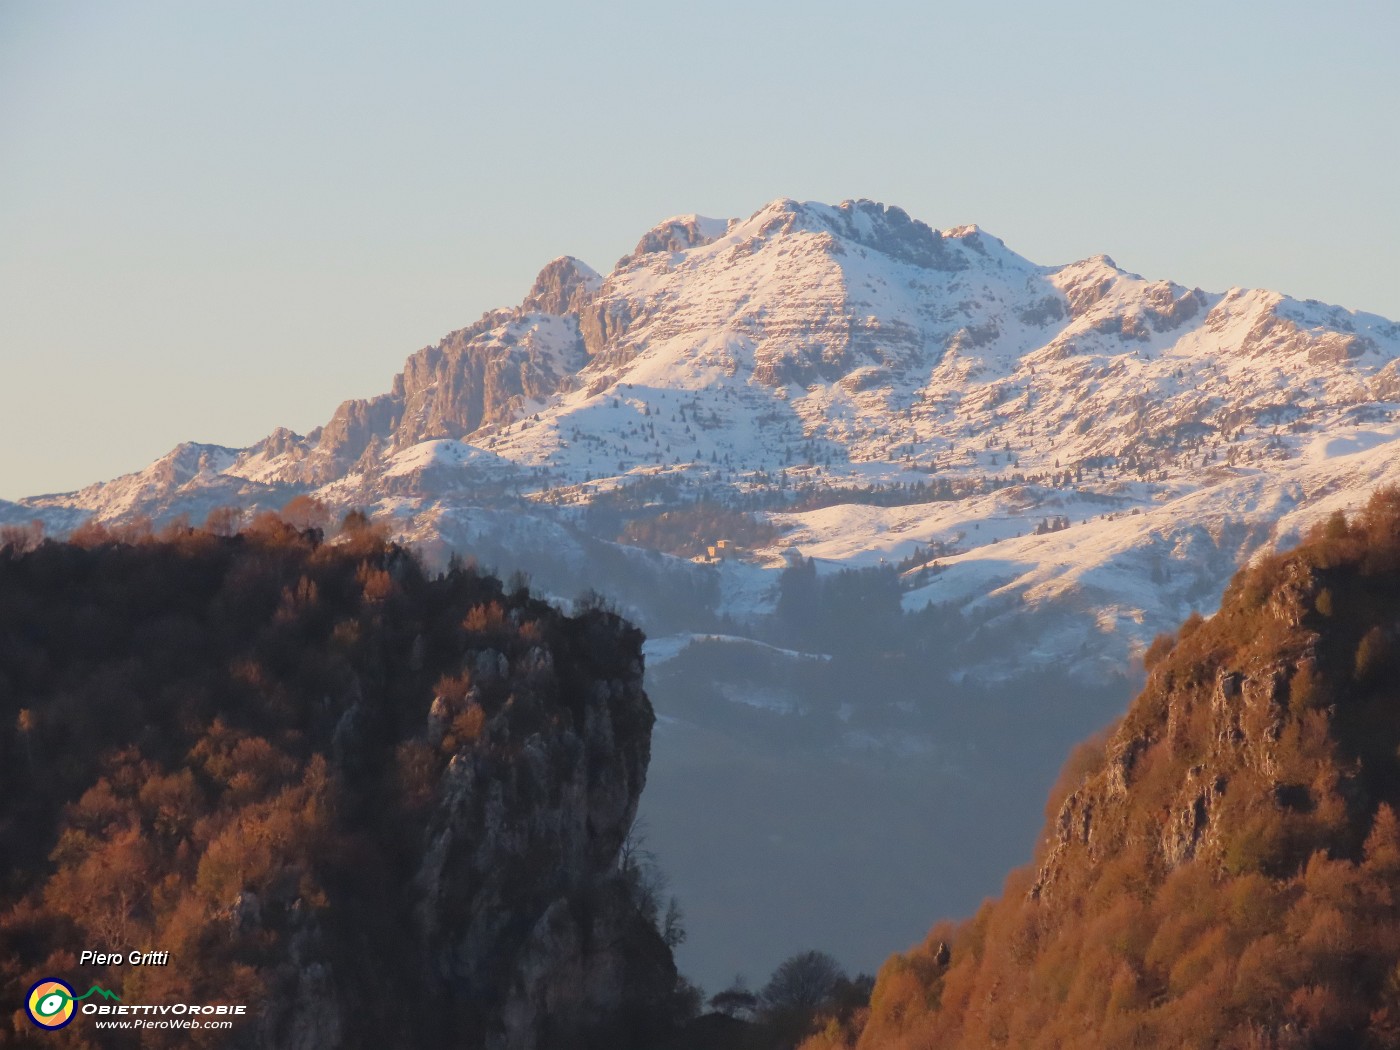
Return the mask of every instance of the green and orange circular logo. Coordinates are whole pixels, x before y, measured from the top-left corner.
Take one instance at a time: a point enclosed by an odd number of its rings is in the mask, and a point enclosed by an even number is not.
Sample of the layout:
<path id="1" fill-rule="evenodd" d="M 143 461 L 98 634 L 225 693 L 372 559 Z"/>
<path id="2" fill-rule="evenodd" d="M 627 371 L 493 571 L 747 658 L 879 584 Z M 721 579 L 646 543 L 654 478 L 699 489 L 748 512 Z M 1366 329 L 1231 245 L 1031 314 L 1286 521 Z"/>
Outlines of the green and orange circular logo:
<path id="1" fill-rule="evenodd" d="M 47 977 L 33 985 L 26 1000 L 26 1008 L 32 1022 L 41 1028 L 53 1030 L 65 1027 L 72 1021 L 75 1011 L 75 992 L 65 981 Z"/>

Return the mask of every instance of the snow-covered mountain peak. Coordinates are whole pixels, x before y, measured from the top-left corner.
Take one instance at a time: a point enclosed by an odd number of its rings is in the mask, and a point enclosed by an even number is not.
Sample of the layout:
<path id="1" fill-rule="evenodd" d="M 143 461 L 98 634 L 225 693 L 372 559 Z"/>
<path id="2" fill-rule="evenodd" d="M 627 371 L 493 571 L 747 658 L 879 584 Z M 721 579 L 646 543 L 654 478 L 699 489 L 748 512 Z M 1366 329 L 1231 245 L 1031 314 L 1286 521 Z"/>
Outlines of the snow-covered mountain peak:
<path id="1" fill-rule="evenodd" d="M 326 425 L 303 436 L 282 429 L 243 451 L 181 449 L 145 470 L 81 492 L 27 501 L 2 517 L 39 513 L 61 525 L 87 513 L 112 518 L 236 501 L 279 504 L 296 491 L 313 491 L 337 506 L 375 505 L 408 515 L 407 533 L 428 537 L 461 506 L 510 493 L 541 514 L 663 486 L 669 499 L 704 497 L 770 513 L 792 543 L 808 525 L 784 512 L 798 491 L 827 508 L 809 523 L 829 551 L 875 550 L 875 513 L 846 514 L 835 508 L 875 497 L 905 506 L 886 554 L 895 563 L 933 541 L 960 552 L 948 571 L 969 574 L 986 546 L 1022 536 L 1012 559 L 1026 565 L 1067 541 L 1030 538 L 1037 524 L 1165 505 L 1238 478 L 1285 476 L 1309 462 L 1310 480 L 1341 468 L 1318 453 L 1360 426 L 1370 434 L 1400 411 L 1400 327 L 1387 319 L 1256 289 L 1212 293 L 1131 273 L 1104 254 L 1057 267 L 1032 264 L 975 224 L 938 231 L 897 208 L 864 199 L 827 204 L 780 198 L 737 220 L 679 214 L 660 223 L 605 277 L 568 255 L 547 263 L 519 307 L 498 309 L 410 356 L 384 395 L 343 403 Z M 1262 522 L 1283 503 L 1261 497 L 1242 512 Z M 1036 596 L 1060 595 L 1043 566 L 1033 572 Z M 1125 550 L 1148 540 L 1128 529 Z"/>
<path id="2" fill-rule="evenodd" d="M 766 205 L 733 231 L 741 236 L 766 238 L 781 234 L 804 233 L 829 234 L 842 244 L 831 246 L 838 255 L 852 245 L 875 251 L 895 261 L 935 270 L 958 270 L 967 263 L 944 246 L 942 235 L 923 222 L 911 218 L 900 208 L 865 199 L 846 200 L 834 206 L 815 202 L 798 202 L 788 198 L 781 198 Z"/>

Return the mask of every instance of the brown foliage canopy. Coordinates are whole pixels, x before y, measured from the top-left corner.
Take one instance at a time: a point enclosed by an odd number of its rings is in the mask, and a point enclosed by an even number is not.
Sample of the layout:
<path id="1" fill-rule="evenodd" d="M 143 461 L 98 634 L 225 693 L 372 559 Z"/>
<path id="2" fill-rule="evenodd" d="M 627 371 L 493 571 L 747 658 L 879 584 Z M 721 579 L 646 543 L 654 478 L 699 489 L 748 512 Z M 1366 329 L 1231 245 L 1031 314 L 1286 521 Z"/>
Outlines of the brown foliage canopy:
<path id="1" fill-rule="evenodd" d="M 1112 735 L 1074 758 L 1033 866 L 1009 877 L 1003 895 L 962 924 L 937 926 L 922 945 L 884 964 L 862 1032 L 814 1038 L 808 1046 L 879 1048 L 1255 1048 L 1400 1048 L 1400 650 L 1400 492 L 1386 491 L 1352 521 L 1335 515 L 1291 553 L 1270 557 L 1233 579 L 1218 614 L 1153 645 L 1147 686 Z"/>
<path id="2" fill-rule="evenodd" d="M 507 595 L 497 580 L 461 569 L 430 579 L 414 559 L 363 522 L 351 522 L 339 542 L 321 543 L 321 508 L 307 503 L 290 507 L 296 522 L 265 514 L 238 533 L 234 513 L 213 515 L 208 529 L 112 530 L 93 525 L 68 544 L 6 534 L 0 567 L 0 987 L 23 988 L 44 975 L 119 987 L 128 1001 L 265 1003 L 275 999 L 289 952 L 336 957 L 341 993 L 356 995 L 365 1029 L 347 1035 L 346 1046 L 443 1045 L 442 1021 L 433 1009 L 401 1009 L 421 1000 L 422 959 L 411 958 L 412 880 L 435 787 L 455 748 L 478 747 L 484 719 L 506 720 L 491 748 L 519 748 L 540 726 L 581 724 L 591 682 L 626 675 L 639 659 L 641 634 L 617 618 L 595 611 L 570 620 L 521 589 Z M 112 1033 L 77 1024 L 57 1037 L 8 1012 L 0 1022 L 0 1046 L 220 1046 L 225 1032 Z M 173 965 L 120 970 L 76 965 L 80 948 L 168 950 Z M 435 685 L 448 691 L 448 706 L 472 694 L 438 741 L 429 730 Z M 464 671 L 483 655 L 506 672 L 472 683 Z M 290 946 L 313 926 L 321 944 Z"/>

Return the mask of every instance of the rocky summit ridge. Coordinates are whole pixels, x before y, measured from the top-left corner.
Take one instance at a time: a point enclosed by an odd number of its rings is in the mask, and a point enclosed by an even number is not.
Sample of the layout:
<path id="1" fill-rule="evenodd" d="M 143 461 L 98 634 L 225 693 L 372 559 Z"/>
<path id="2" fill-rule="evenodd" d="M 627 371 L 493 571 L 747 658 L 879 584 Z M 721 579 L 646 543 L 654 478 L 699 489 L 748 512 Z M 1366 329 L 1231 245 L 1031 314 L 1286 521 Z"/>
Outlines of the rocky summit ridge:
<path id="1" fill-rule="evenodd" d="M 1033 264 L 975 225 L 939 231 L 897 209 L 863 199 L 832 206 L 779 198 L 741 220 L 681 215 L 658 224 L 605 276 L 567 255 L 548 262 L 519 306 L 497 310 L 411 355 L 383 395 L 344 402 L 326 424 L 303 436 L 281 428 L 245 450 L 186 443 L 144 470 L 78 491 L 0 504 L 0 521 L 42 520 L 60 532 L 93 515 L 104 521 L 202 512 L 215 505 L 274 506 L 308 491 L 335 507 L 365 506 L 392 516 L 398 534 L 441 551 L 502 535 L 490 511 L 508 507 L 512 528 L 528 518 L 536 533 L 573 528 L 582 509 L 642 484 L 651 502 L 702 496 L 754 508 L 776 526 L 776 540 L 723 567 L 726 612 L 740 617 L 772 607 L 771 574 L 789 548 L 843 565 L 905 563 L 906 605 L 951 604 L 983 617 L 1053 611 L 1035 651 L 1117 662 L 1162 627 L 1215 602 L 1229 573 L 1258 548 L 1293 534 L 1314 514 L 1353 504 L 1394 472 L 1400 387 L 1400 325 L 1380 317 L 1261 290 L 1205 291 L 1130 273 L 1103 255 L 1057 267 Z M 851 494 L 872 486 L 912 493 L 877 505 Z M 793 491 L 825 493 L 795 505 Z"/>

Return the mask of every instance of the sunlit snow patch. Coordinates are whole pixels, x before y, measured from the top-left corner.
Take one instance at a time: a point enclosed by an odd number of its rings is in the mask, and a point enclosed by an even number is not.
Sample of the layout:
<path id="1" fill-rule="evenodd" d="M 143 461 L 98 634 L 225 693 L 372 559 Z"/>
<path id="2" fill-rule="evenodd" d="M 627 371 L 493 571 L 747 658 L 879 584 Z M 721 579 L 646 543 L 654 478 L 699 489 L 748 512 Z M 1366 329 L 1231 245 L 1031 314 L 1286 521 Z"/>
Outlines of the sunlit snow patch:
<path id="1" fill-rule="evenodd" d="M 438 439 L 418 443 L 392 457 L 384 473 L 386 477 L 402 476 L 421 472 L 434 467 L 451 467 L 512 473 L 518 470 L 510 461 L 499 455 L 462 441 L 446 439 Z"/>

